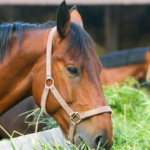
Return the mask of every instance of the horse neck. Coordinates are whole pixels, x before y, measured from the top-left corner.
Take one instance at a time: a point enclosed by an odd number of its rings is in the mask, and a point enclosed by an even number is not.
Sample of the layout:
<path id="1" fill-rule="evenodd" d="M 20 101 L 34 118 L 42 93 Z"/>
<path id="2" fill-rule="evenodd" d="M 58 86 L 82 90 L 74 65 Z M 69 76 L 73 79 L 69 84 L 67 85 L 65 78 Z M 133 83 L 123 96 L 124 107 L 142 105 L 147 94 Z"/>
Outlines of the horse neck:
<path id="1" fill-rule="evenodd" d="M 47 38 L 49 32 L 41 30 L 40 34 L 38 34 L 35 30 L 33 31 L 28 31 L 24 32 L 22 38 L 21 48 L 19 51 L 18 49 L 16 37 L 13 37 L 12 42 L 11 51 L 9 56 L 5 56 L 3 60 L 3 63 L 0 64 L 0 84 L 1 82 L 0 91 L 0 115 L 1 115 L 21 101 L 25 98 L 31 95 L 32 95 L 32 82 L 33 70 L 34 66 L 38 61 L 42 55 L 45 55 L 45 53 Z"/>
<path id="2" fill-rule="evenodd" d="M 102 85 L 106 85 L 108 84 L 112 85 L 116 82 L 119 83 L 124 81 L 127 77 L 132 76 L 137 80 L 139 81 L 141 79 L 145 79 L 146 75 L 147 63 L 140 63 L 138 64 L 130 65 L 121 67 L 106 69 L 108 68 L 103 68 L 101 76 L 101 79 Z"/>

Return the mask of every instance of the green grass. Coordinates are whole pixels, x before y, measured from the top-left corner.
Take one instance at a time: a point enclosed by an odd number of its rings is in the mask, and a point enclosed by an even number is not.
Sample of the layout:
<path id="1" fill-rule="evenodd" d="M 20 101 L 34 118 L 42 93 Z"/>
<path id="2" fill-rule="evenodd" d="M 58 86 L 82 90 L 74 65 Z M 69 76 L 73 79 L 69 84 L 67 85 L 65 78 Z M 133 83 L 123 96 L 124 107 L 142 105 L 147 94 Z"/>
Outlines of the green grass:
<path id="1" fill-rule="evenodd" d="M 138 82 L 131 78 L 128 78 L 125 82 L 119 85 L 109 86 L 103 86 L 104 92 L 104 94 L 109 105 L 111 106 L 113 110 L 112 119 L 113 124 L 114 140 L 114 144 L 112 148 L 112 150 L 126 149 L 145 150 L 150 150 L 150 95 L 146 89 L 140 89 L 140 86 Z"/>
<path id="2" fill-rule="evenodd" d="M 114 140 L 114 144 L 111 150 L 150 150 L 150 95 L 148 90 L 143 88 L 141 90 L 140 85 L 140 84 L 132 78 L 127 78 L 126 81 L 120 84 L 116 84 L 113 86 L 103 86 L 103 90 L 106 100 L 108 104 L 113 110 L 112 118 L 113 126 Z M 39 123 L 47 123 L 47 127 L 43 129 L 49 129 L 57 126 L 56 122 L 52 119 L 38 118 Z M 63 147 L 59 147 L 57 144 L 53 144 L 53 148 L 62 150 L 64 149 Z M 42 150 L 43 149 L 48 150 L 49 148 L 43 143 L 41 143 Z M 83 142 L 81 146 L 84 150 L 88 149 L 87 148 Z M 71 144 L 70 149 L 74 149 L 76 148 L 72 145 Z M 36 132 L 37 130 L 37 121 L 35 121 L 36 123 Z"/>

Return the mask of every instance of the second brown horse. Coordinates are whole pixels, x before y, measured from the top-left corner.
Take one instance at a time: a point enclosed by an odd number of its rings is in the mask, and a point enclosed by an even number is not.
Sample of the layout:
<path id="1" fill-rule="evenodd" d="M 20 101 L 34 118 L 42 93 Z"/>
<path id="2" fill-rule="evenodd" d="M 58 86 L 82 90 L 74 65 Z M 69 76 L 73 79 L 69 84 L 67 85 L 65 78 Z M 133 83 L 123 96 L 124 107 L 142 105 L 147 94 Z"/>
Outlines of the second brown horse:
<path id="1" fill-rule="evenodd" d="M 136 48 L 136 49 L 120 51 L 118 52 L 108 54 L 101 57 L 100 58 L 103 68 L 100 78 L 101 78 L 101 81 L 102 85 L 108 85 L 106 84 L 112 85 L 115 83 L 119 83 L 124 81 L 126 78 L 130 76 L 135 78 L 135 80 L 139 81 L 139 82 L 144 80 L 148 82 L 149 82 L 150 78 L 150 48 Z"/>

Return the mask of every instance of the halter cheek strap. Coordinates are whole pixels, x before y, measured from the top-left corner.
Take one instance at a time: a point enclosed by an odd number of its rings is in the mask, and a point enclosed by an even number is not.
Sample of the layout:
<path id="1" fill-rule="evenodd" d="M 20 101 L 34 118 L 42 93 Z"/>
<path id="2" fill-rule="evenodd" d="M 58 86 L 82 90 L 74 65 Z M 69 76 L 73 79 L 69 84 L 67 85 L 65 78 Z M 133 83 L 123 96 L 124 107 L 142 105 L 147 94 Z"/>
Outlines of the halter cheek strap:
<path id="1" fill-rule="evenodd" d="M 78 124 L 84 119 L 90 117 L 101 114 L 106 113 L 112 113 L 110 106 L 107 106 L 99 107 L 95 109 L 90 110 L 82 113 L 76 112 L 73 111 L 65 101 L 59 93 L 56 88 L 54 84 L 54 81 L 52 77 L 52 47 L 53 37 L 57 29 L 55 26 L 50 32 L 49 35 L 47 44 L 46 59 L 46 76 L 45 87 L 42 95 L 41 102 L 41 107 L 46 114 L 48 114 L 46 110 L 46 103 L 48 95 L 50 91 L 52 92 L 56 99 L 63 108 L 66 111 L 70 118 L 70 122 L 69 134 L 69 138 L 72 143 L 74 143 L 74 141 L 73 139 L 76 126 Z M 61 129 L 63 136 L 65 139 L 68 138 L 68 137 L 65 131 L 61 128 Z M 52 81 L 52 85 L 50 86 L 47 85 L 47 81 L 51 81 L 50 80 Z"/>

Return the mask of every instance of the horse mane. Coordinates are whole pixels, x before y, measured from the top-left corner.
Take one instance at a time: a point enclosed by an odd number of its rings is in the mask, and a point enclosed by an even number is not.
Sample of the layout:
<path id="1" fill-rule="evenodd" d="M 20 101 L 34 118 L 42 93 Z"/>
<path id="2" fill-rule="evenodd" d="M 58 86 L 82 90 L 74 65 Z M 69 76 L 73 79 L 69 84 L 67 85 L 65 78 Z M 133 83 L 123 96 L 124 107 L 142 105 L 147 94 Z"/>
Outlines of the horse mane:
<path id="1" fill-rule="evenodd" d="M 50 21 L 49 21 L 43 24 L 33 24 L 18 22 L 11 23 L 7 23 L 5 22 L 0 25 L 0 59 L 1 63 L 3 61 L 4 53 L 8 54 L 9 52 L 10 54 L 12 35 L 14 31 L 15 31 L 17 35 L 17 41 L 19 50 L 21 46 L 21 39 L 23 31 L 34 29 L 42 29 L 51 28 L 57 25 L 55 24 L 57 23 Z M 74 23 L 70 23 L 70 28 L 72 32 L 67 45 L 67 49 L 66 52 L 67 52 L 71 49 L 69 48 L 73 48 L 72 54 L 71 55 L 71 59 L 75 54 L 79 49 L 79 55 L 86 56 L 88 55 L 89 57 L 89 52 L 90 52 L 94 53 L 93 46 L 93 41 L 85 30 L 80 28 L 79 26 Z"/>
<path id="2" fill-rule="evenodd" d="M 22 32 L 26 30 L 35 29 L 50 28 L 55 26 L 55 23 L 51 21 L 49 21 L 43 24 L 32 24 L 19 22 L 9 23 L 5 22 L 0 25 L 0 59 L 2 62 L 4 55 L 5 52 L 8 53 L 10 52 L 11 44 L 12 35 L 14 31 L 16 31 L 17 37 L 18 46 L 20 49 L 21 42 Z"/>
<path id="3" fill-rule="evenodd" d="M 146 47 L 144 48 L 138 48 L 123 50 L 118 52 L 114 52 L 109 54 L 104 55 L 100 57 L 99 58 L 104 68 L 110 68 L 124 66 L 134 64 L 145 62 L 144 61 L 146 51 L 150 50 L 150 47 Z"/>

